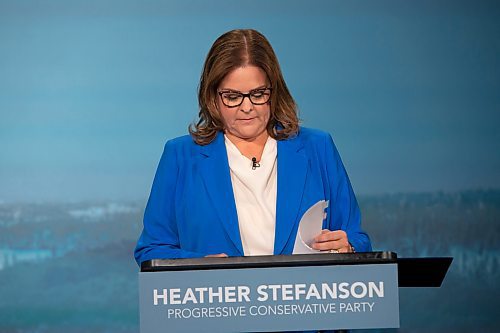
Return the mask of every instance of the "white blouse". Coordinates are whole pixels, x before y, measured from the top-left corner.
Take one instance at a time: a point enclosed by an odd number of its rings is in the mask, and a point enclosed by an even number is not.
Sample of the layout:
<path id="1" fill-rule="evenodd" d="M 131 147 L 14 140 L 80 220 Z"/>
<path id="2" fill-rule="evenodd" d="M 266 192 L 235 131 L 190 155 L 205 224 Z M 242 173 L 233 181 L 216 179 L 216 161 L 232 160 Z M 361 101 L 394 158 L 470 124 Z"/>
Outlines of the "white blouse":
<path id="1" fill-rule="evenodd" d="M 269 255 L 273 254 L 274 250 L 277 186 L 277 141 L 269 136 L 265 145 L 260 162 L 260 166 L 252 169 L 253 164 L 252 160 L 242 155 L 236 146 L 225 136 L 225 142 L 238 218 L 239 227 L 242 244 L 245 256 L 260 255 Z"/>

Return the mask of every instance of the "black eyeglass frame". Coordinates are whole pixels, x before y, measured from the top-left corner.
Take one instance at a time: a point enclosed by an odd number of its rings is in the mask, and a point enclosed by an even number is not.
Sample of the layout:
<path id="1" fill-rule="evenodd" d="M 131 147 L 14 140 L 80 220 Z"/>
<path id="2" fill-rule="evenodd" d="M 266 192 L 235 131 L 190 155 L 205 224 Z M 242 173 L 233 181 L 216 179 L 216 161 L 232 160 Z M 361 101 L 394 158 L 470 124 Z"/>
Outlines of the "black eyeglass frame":
<path id="1" fill-rule="evenodd" d="M 231 108 L 239 107 L 243 102 L 246 96 L 247 97 L 253 105 L 263 105 L 269 102 L 272 92 L 272 87 L 267 87 L 265 88 L 260 88 L 252 90 L 248 93 L 244 94 L 244 93 L 238 91 L 228 90 L 218 91 L 218 93 L 220 97 L 222 102 L 226 107 Z M 224 98 L 221 95 L 225 93 L 231 93 L 238 94 L 242 96 L 241 102 L 239 104 L 235 105 L 228 105 L 224 102 Z M 267 91 L 265 90 L 269 90 L 269 95 L 268 99 L 264 102 L 260 103 L 255 103 L 252 99 L 252 93 L 259 91 Z"/>

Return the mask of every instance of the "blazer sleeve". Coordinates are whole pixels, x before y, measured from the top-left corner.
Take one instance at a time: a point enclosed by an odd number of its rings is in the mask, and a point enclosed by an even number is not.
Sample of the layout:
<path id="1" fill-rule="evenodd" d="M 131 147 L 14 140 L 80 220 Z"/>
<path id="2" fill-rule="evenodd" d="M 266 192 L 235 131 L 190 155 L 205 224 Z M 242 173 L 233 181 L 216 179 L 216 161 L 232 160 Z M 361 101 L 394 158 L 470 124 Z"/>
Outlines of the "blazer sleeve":
<path id="1" fill-rule="evenodd" d="M 192 252 L 181 249 L 179 242 L 175 209 L 175 199 L 176 187 L 180 186 L 178 177 L 179 173 L 179 163 L 176 148 L 176 144 L 172 141 L 167 141 L 156 172 L 148 202 L 145 210 L 143 222 L 143 230 L 137 243 L 134 253 L 135 259 L 139 265 L 144 261 L 155 259 L 163 259 L 186 258 L 202 257 L 205 255 L 201 253 Z"/>
<path id="2" fill-rule="evenodd" d="M 367 234 L 361 228 L 361 213 L 349 179 L 339 154 L 330 135 L 328 133 L 325 143 L 325 149 L 326 163 L 330 194 L 331 199 L 329 205 L 330 218 L 328 220 L 328 229 L 333 230 L 340 229 L 346 232 L 350 243 L 357 252 L 369 252 L 372 250 L 370 240 Z"/>

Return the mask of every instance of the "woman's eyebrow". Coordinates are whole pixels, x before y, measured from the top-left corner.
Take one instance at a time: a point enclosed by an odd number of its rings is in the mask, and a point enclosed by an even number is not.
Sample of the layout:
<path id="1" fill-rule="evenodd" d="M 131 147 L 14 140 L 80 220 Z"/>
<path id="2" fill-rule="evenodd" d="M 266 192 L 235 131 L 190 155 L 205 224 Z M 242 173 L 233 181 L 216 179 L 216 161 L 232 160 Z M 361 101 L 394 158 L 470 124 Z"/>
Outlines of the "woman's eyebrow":
<path id="1" fill-rule="evenodd" d="M 220 89 L 220 91 L 227 91 L 229 92 L 244 93 L 240 91 L 235 89 L 229 88 L 222 88 L 224 89 Z M 263 89 L 267 88 L 267 85 L 265 84 L 258 87 L 254 88 L 248 91 L 251 92 L 257 90 Z"/>
<path id="2" fill-rule="evenodd" d="M 265 85 L 262 85 L 258 87 L 251 90 L 249 91 L 253 91 L 267 88 L 267 85 L 263 84 Z"/>

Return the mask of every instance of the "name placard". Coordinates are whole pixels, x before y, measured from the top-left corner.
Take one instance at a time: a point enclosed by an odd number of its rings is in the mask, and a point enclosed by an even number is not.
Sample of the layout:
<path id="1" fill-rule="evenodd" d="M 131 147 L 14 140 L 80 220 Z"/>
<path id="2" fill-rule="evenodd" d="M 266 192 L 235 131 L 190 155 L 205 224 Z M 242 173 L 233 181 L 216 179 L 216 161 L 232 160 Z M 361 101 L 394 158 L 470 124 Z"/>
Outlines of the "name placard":
<path id="1" fill-rule="evenodd" d="M 399 324 L 398 274 L 396 264 L 361 264 L 349 265 L 229 269 L 151 272 L 139 272 L 140 314 L 141 333 L 180 332 L 255 332 L 342 329 L 397 328 Z"/>

